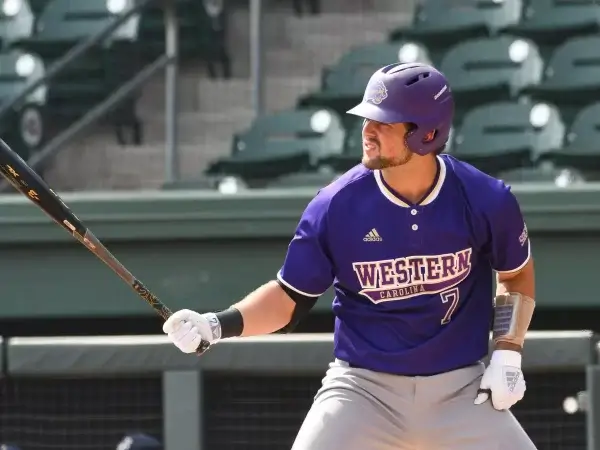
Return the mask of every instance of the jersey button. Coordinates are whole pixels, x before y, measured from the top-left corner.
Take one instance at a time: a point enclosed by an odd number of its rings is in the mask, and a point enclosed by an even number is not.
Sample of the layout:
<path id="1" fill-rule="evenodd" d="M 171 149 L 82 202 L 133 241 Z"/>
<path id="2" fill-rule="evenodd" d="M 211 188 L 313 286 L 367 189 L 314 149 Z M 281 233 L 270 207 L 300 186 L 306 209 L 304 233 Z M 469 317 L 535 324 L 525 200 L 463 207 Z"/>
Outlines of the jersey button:
<path id="1" fill-rule="evenodd" d="M 417 231 L 418 230 L 418 226 L 417 224 L 413 224 L 411 228 L 412 228 L 413 231 Z"/>
<path id="2" fill-rule="evenodd" d="M 412 216 L 417 215 L 417 211 L 416 209 L 412 209 L 411 212 L 411 214 L 414 215 Z"/>

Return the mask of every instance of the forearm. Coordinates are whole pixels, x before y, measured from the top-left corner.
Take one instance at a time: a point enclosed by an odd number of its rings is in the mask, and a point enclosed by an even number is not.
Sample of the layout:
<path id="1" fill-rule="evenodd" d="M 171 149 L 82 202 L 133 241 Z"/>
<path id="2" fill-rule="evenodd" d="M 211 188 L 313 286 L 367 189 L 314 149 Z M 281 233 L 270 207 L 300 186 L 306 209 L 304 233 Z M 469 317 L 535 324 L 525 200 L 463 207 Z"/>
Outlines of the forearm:
<path id="1" fill-rule="evenodd" d="M 507 274 L 499 274 L 497 278 L 497 284 L 496 295 L 500 295 L 510 293 L 518 293 L 531 299 L 535 300 L 535 282 L 533 261 L 531 260 L 522 271 L 515 275 Z M 522 352 L 522 344 L 516 343 L 509 340 L 499 340 L 495 342 L 495 349 L 502 350 L 512 350 Z M 529 323 L 527 320 L 526 326 L 528 329 Z M 514 312 L 518 314 L 519 310 Z M 523 327 L 522 324 L 519 328 Z"/>
<path id="2" fill-rule="evenodd" d="M 277 331 L 283 328 L 290 322 L 295 306 L 294 301 L 287 295 L 276 281 L 270 281 L 257 289 L 251 293 L 241 301 L 232 306 L 241 313 L 243 320 L 243 331 L 241 336 L 252 336 L 269 334 Z"/>

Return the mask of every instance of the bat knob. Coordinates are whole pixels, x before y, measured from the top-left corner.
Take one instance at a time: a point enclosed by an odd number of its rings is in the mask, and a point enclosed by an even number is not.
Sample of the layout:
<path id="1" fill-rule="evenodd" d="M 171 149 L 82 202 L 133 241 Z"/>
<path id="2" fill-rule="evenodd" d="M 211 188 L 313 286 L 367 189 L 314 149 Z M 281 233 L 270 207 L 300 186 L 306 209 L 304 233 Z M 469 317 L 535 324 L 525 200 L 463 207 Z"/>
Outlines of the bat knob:
<path id="1" fill-rule="evenodd" d="M 197 348 L 196 350 L 196 354 L 199 356 L 206 352 L 209 348 L 211 344 L 208 341 L 202 340 L 200 344 Z"/>

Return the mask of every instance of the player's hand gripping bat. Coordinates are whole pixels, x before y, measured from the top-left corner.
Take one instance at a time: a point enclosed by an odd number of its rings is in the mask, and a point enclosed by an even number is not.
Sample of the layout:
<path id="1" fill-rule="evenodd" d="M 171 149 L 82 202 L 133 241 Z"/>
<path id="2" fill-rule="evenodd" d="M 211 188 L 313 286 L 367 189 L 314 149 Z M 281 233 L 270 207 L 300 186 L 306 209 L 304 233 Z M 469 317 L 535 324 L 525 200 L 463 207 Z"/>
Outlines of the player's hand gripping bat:
<path id="1" fill-rule="evenodd" d="M 166 306 L 139 280 L 121 264 L 82 222 L 76 216 L 61 199 L 23 159 L 10 148 L 4 141 L 0 138 L 0 174 L 18 190 L 68 232 L 72 234 L 75 238 L 109 267 L 121 278 L 165 320 L 172 315 L 171 310 Z M 208 349 L 209 343 L 203 341 L 199 346 L 197 351 L 198 355 Z"/>

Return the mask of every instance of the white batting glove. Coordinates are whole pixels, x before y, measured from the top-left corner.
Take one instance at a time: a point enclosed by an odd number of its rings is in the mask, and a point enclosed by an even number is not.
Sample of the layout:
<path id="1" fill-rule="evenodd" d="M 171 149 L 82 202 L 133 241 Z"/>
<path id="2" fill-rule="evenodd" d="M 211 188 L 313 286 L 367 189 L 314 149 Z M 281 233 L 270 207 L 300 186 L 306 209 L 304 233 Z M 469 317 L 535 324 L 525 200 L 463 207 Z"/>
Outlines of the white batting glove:
<path id="1" fill-rule="evenodd" d="M 489 392 L 491 391 L 491 399 L 493 407 L 498 410 L 507 410 L 523 398 L 526 390 L 526 385 L 521 368 L 521 363 L 522 357 L 520 353 L 512 350 L 495 350 L 492 354 L 489 366 L 486 369 L 482 378 L 480 386 L 480 390 L 474 402 L 475 405 L 480 405 L 490 398 Z M 488 392 L 480 392 L 484 390 Z"/>
<path id="2" fill-rule="evenodd" d="M 221 326 L 219 321 L 215 314 L 211 313 L 201 314 L 191 310 L 184 309 L 176 312 L 163 324 L 163 330 L 168 336 L 175 346 L 185 353 L 195 353 L 202 341 L 206 341 L 210 344 L 216 343 L 221 337 Z"/>

